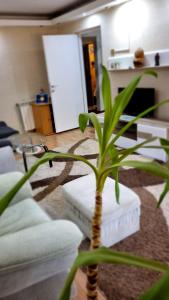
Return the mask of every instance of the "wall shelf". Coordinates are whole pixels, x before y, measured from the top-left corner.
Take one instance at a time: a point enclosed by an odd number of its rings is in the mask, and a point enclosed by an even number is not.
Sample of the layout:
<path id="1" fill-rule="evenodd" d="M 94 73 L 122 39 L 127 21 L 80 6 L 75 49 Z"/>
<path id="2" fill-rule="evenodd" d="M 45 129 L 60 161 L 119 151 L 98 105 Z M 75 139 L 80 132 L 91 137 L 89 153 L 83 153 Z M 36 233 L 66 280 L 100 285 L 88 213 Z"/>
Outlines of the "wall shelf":
<path id="1" fill-rule="evenodd" d="M 139 67 L 135 68 L 133 64 L 134 56 L 134 54 L 125 54 L 125 55 L 109 57 L 108 60 L 108 70 L 111 71 L 115 72 L 120 71 L 136 71 L 150 69 L 152 68 L 155 69 L 169 68 L 169 49 L 165 49 L 167 50 L 158 50 L 144 53 L 145 57 L 145 64 L 143 67 Z M 155 54 L 158 52 L 160 56 L 160 64 L 159 66 L 155 66 L 155 59 L 154 61 Z"/>
<path id="2" fill-rule="evenodd" d="M 109 68 L 108 71 L 113 72 L 129 71 L 137 71 L 151 69 L 158 69 L 156 70 L 161 69 L 168 69 L 169 67 L 169 65 L 163 65 L 165 66 L 160 65 L 162 66 L 148 66 L 133 68 L 135 67 L 131 68 L 125 68 L 113 69 Z"/>

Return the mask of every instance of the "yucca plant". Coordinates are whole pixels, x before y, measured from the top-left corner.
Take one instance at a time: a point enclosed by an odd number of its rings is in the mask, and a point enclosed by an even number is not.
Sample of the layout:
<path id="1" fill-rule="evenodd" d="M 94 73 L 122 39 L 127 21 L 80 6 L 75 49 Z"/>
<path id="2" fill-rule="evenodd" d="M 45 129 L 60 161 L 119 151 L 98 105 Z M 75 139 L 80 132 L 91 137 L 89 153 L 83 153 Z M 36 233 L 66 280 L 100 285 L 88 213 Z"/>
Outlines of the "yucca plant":
<path id="1" fill-rule="evenodd" d="M 99 154 L 97 162 L 96 184 L 95 209 L 92 224 L 92 228 L 91 249 L 97 249 L 102 245 L 100 240 L 101 236 L 102 208 L 102 193 L 107 176 L 113 175 L 115 182 L 115 193 L 117 202 L 119 202 L 119 196 L 120 194 L 118 182 L 118 177 L 119 167 L 127 165 L 130 166 L 148 171 L 166 178 L 168 178 L 168 168 L 161 169 L 161 166 L 154 162 L 148 163 L 144 163 L 136 161 L 123 161 L 127 156 L 131 154 L 139 148 L 144 146 L 154 140 L 154 138 L 145 141 L 137 145 L 126 150 L 119 150 L 115 147 L 115 143 L 120 136 L 135 122 L 140 118 L 159 105 L 156 105 L 148 109 L 136 117 L 125 126 L 112 138 L 112 133 L 114 133 L 121 115 L 128 104 L 136 88 L 141 79 L 142 75 L 137 77 L 117 96 L 113 103 L 111 96 L 111 91 L 110 82 L 107 70 L 104 66 L 103 69 L 102 92 L 105 112 L 104 115 L 103 129 L 101 126 L 96 115 L 94 113 L 82 114 L 79 117 L 80 130 L 84 131 L 87 125 L 88 119 L 92 122 L 97 134 L 99 146 Z M 97 282 L 98 268 L 97 264 L 89 265 L 87 272 L 87 296 L 88 300 L 97 299 Z M 156 73 L 152 71 L 148 71 L 144 73 L 148 75 L 156 76 Z M 163 104 L 168 101 L 167 99 Z"/>
<path id="2" fill-rule="evenodd" d="M 88 255 L 89 261 L 82 258 L 82 262 L 88 264 L 87 277 L 87 300 L 97 300 L 97 287 L 98 265 L 99 260 L 107 262 L 105 261 L 120 263 L 133 263 L 135 265 L 153 267 L 157 270 L 166 271 L 168 267 L 159 263 L 159 265 L 151 261 L 145 261 L 138 258 L 131 257 L 127 258 L 125 254 L 121 256 L 117 254 L 115 259 L 111 260 L 111 253 L 103 249 L 94 250 L 101 246 L 100 235 L 101 237 L 102 207 L 102 193 L 106 179 L 111 174 L 115 180 L 115 193 L 117 201 L 120 205 L 119 200 L 120 193 L 118 179 L 119 168 L 123 166 L 129 166 L 150 172 L 154 174 L 163 177 L 168 183 L 169 174 L 169 170 L 168 166 L 162 166 L 156 162 L 141 162 L 132 160 L 124 161 L 126 157 L 134 152 L 141 147 L 146 147 L 146 144 L 154 140 L 154 138 L 143 142 L 135 146 L 128 149 L 117 149 L 115 143 L 120 136 L 124 134 L 129 127 L 140 118 L 159 106 L 169 102 L 169 100 L 163 101 L 153 106 L 140 114 L 127 123 L 113 138 L 111 134 L 115 132 L 116 127 L 121 115 L 128 104 L 133 94 L 143 75 L 148 75 L 156 77 L 156 73 L 150 70 L 132 80 L 126 88 L 119 94 L 118 94 L 113 103 L 111 96 L 110 80 L 106 69 L 103 65 L 102 72 L 103 70 L 102 90 L 105 113 L 104 114 L 103 128 L 101 125 L 95 113 L 88 113 L 80 114 L 79 119 L 79 126 L 83 133 L 86 128 L 89 120 L 92 123 L 95 129 L 97 136 L 99 148 L 99 152 L 97 162 L 97 167 L 80 155 L 61 153 L 47 153 L 32 166 L 32 167 L 10 191 L 0 199 L 0 214 L 4 211 L 14 196 L 25 182 L 36 170 L 40 165 L 55 158 L 72 158 L 84 162 L 91 168 L 95 175 L 96 183 L 95 209 L 92 224 L 92 233 L 90 250 L 93 251 Z M 77 265 L 81 263 L 81 259 L 75 266 L 66 284 L 66 286 L 60 298 L 63 300 L 69 299 L 71 281 L 75 273 Z M 167 145 L 162 145 L 167 150 Z"/>
<path id="3" fill-rule="evenodd" d="M 64 287 L 58 300 L 69 300 L 70 298 L 71 287 L 77 270 L 79 267 L 88 265 L 89 266 L 95 263 L 96 264 L 104 263 L 111 264 L 120 264 L 150 269 L 154 271 L 160 272 L 165 274 L 159 281 L 144 294 L 140 296 L 138 300 L 169 300 L 169 268 L 168 264 L 164 264 L 157 261 L 149 260 L 142 257 L 131 255 L 126 253 L 116 252 L 106 248 L 101 247 L 98 249 L 85 252 L 81 252 L 76 259 L 69 273 L 65 283 Z"/>

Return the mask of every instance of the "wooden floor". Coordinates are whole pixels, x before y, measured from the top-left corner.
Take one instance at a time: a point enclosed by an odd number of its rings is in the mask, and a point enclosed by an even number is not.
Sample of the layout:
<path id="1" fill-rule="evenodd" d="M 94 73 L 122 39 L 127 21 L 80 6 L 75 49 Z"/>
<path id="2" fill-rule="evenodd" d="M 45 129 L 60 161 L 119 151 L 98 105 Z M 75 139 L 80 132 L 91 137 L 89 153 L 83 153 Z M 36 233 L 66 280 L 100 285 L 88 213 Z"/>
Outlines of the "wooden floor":
<path id="1" fill-rule="evenodd" d="M 46 136 L 40 134 L 35 132 L 32 132 L 20 134 L 15 138 L 15 143 L 19 145 L 20 144 L 45 144 L 48 148 L 49 149 L 53 149 L 57 147 L 63 147 L 64 145 L 73 144 L 80 140 L 81 139 L 86 138 L 84 137 L 94 138 L 94 129 L 90 127 L 88 127 L 83 134 L 79 129 L 76 129 L 68 131 L 61 133 L 54 134 Z M 16 153 L 15 158 L 20 160 L 21 154 Z"/>
<path id="2" fill-rule="evenodd" d="M 93 138 L 94 136 L 94 129 L 92 128 L 87 128 L 84 134 L 78 129 L 76 129 L 61 133 L 48 136 L 44 136 L 35 132 L 20 135 L 20 139 L 24 144 L 28 143 L 32 141 L 33 143 L 34 144 L 43 143 L 47 145 L 49 149 L 55 149 L 53 148 L 64 146 L 64 145 L 76 143 L 77 141 L 86 137 Z M 75 280 L 76 287 L 77 289 L 77 293 L 76 298 L 72 299 L 73 300 L 86 300 L 86 277 L 84 273 L 80 270 L 77 273 Z M 98 300 L 106 300 L 106 299 L 100 291 L 98 291 L 98 296 L 99 294 Z M 16 158 L 19 158 L 18 154 Z"/>
<path id="3" fill-rule="evenodd" d="M 73 299 L 71 300 L 86 300 L 86 277 L 84 273 L 83 273 L 80 269 L 77 273 L 75 281 L 76 286 L 77 290 L 77 296 Z M 105 296 L 98 290 L 98 300 L 106 300 Z"/>
<path id="4" fill-rule="evenodd" d="M 58 147 L 63 146 L 67 144 L 72 144 L 83 138 L 88 137 L 94 137 L 94 129 L 90 127 L 88 127 L 83 134 L 79 129 L 76 129 L 68 131 L 61 133 L 54 134 L 46 136 L 40 134 L 35 132 L 32 132 L 20 134 L 15 138 L 19 140 L 18 141 L 16 140 L 17 143 L 24 144 L 28 144 L 32 142 L 34 144 L 43 143 L 47 145 L 49 149 L 52 149 Z"/>

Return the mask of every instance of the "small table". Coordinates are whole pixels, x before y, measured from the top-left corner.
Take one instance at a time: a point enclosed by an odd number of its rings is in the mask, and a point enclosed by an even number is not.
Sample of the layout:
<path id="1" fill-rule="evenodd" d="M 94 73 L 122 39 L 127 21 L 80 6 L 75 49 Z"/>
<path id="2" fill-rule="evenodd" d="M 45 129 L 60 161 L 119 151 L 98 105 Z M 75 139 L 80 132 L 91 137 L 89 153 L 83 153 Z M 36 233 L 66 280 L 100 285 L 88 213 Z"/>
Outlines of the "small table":
<path id="1" fill-rule="evenodd" d="M 29 144 L 24 144 L 22 145 L 21 145 L 17 147 L 16 148 L 16 152 L 20 154 L 22 154 L 23 162 L 24 162 L 24 166 L 26 173 L 28 170 L 27 160 L 26 157 L 28 156 L 37 154 L 41 152 L 42 150 L 42 148 L 45 152 L 49 152 L 49 150 L 47 146 L 43 144 L 35 144 L 37 145 Z M 52 160 L 49 160 L 49 166 L 52 167 L 53 165 Z"/>

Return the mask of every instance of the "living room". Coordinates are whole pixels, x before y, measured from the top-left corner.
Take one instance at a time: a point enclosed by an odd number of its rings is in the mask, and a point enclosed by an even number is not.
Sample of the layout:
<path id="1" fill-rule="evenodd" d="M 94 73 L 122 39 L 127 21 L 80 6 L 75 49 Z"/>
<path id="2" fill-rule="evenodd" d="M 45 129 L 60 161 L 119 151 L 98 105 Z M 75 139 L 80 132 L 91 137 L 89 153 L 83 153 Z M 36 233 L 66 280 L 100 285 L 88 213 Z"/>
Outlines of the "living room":
<path id="1" fill-rule="evenodd" d="M 18 180 L 22 181 L 21 175 L 7 175 L 11 170 L 29 177 L 33 167 L 46 151 L 46 163 L 39 167 L 30 179 L 31 187 L 28 182 L 26 189 L 21 190 L 7 209 L 1 217 L 2 239 L 6 237 L 7 243 L 2 240 L 1 247 L 6 255 L 0 266 L 2 275 L 1 286 L 3 290 L 0 299 L 8 300 L 33 299 L 55 299 L 58 295 L 66 274 L 77 254 L 77 248 L 88 251 L 90 235 L 88 224 L 94 207 L 87 201 L 91 196 L 86 191 L 92 189 L 90 184 L 94 184 L 93 177 L 88 177 L 91 172 L 91 164 L 96 177 L 100 179 L 98 171 L 103 169 L 96 162 L 99 151 L 103 154 L 104 141 L 114 141 L 120 154 L 110 153 L 116 161 L 115 167 L 121 168 L 118 177 L 115 168 L 111 180 L 119 181 L 121 193 L 118 197 L 118 188 L 107 178 L 105 196 L 115 202 L 121 197 L 122 212 L 117 212 L 121 219 L 112 221 L 110 212 L 111 200 L 103 210 L 103 219 L 104 229 L 101 243 L 115 251 L 127 252 L 164 263 L 168 263 L 168 203 L 169 199 L 167 182 L 168 170 L 168 156 L 169 122 L 168 89 L 169 71 L 168 18 L 169 4 L 167 0 L 156 1 L 150 0 L 111 1 L 107 0 L 91 1 L 64 1 L 65 5 L 51 1 L 51 8 L 45 0 L 40 4 L 22 3 L 16 5 L 0 0 L 2 6 L 0 15 L 1 65 L 1 98 L 0 121 L 5 122 L 9 130 L 16 130 L 15 134 L 0 139 L 7 146 L 12 144 L 13 148 L 0 147 L 0 173 L 4 176 L 0 181 L 0 194 L 2 202 L 6 200 L 5 195 Z M 125 266 L 104 265 L 99 266 L 98 299 L 137 299 L 162 277 L 151 270 L 139 270 Z M 110 126 L 107 134 L 104 110 L 106 106 L 101 86 L 103 75 L 106 79 L 106 90 L 108 90 L 107 71 L 101 68 L 101 63 L 107 67 L 111 86 L 111 95 L 112 99 L 131 82 L 139 78 L 134 88 L 153 92 L 151 106 L 147 102 L 144 109 L 149 109 L 153 105 L 155 111 L 139 120 L 134 120 L 142 111 L 128 113 L 123 108 L 123 114 L 111 107 L 111 113 L 120 118 L 113 136 L 115 128 Z M 88 86 L 84 56 L 85 46 L 89 52 L 88 63 L 91 71 L 95 71 L 96 83 L 90 82 L 93 100 L 88 102 Z M 80 270 L 76 279 L 78 293 L 73 299 L 86 299 L 85 274 Z M 116 135 L 128 126 L 131 121 L 132 137 L 120 136 L 116 142 Z M 132 208 L 128 214 L 123 216 L 123 200 L 126 196 L 127 205 Z M 74 61 L 75 47 L 72 41 L 76 39 L 78 63 Z M 19 214 L 14 217 L 17 203 L 22 204 Z M 110 196 L 109 185 L 116 189 L 115 196 Z M 57 224 L 66 217 L 74 222 Z M 31 198 L 31 203 L 18 203 L 24 198 Z M 12 223 L 19 219 L 22 224 L 12 228 Z M 81 133 L 78 123 L 78 113 L 84 114 L 80 121 Z M 159 199 L 164 200 L 159 209 L 155 208 Z M 31 221 L 35 232 L 31 241 Z M 120 232 L 115 234 L 111 229 L 120 227 Z M 6 214 L 10 223 L 10 229 L 6 227 Z M 60 76 L 59 81 L 52 81 L 55 75 Z M 60 254 L 67 247 L 67 252 L 58 259 Z M 25 266 L 17 271 L 20 261 Z M 42 108 L 46 110 L 45 115 L 40 116 Z M 96 125 L 95 112 L 100 125 Z M 81 161 L 76 161 L 78 155 L 82 156 Z M 53 253 L 52 260 L 45 259 Z M 49 41 L 53 46 L 52 50 L 48 47 Z M 142 78 L 136 77 L 148 71 Z M 24 230 L 30 230 L 30 234 L 24 234 Z M 17 238 L 13 237 L 17 232 L 21 235 Z M 38 231 L 37 224 L 44 227 Z M 82 233 L 88 237 L 82 240 Z M 33 267 L 32 258 L 37 262 Z M 129 96 L 125 90 L 125 100 Z M 18 242 L 21 246 L 20 251 L 17 247 Z M 61 270 L 58 275 L 54 269 Z M 47 287 L 43 289 L 44 279 Z M 97 299 L 93 297 L 88 295 L 88 299 Z M 139 51 L 142 57 L 136 57 Z M 95 139 L 95 130 L 99 140 Z M 22 223 L 21 213 L 25 217 Z M 9 267 L 10 277 L 6 272 Z M 161 292 L 159 299 L 164 299 Z M 63 103 L 57 102 L 60 97 Z M 8 253 L 6 246 L 11 247 Z M 135 205 L 131 204 L 135 197 Z M 12 239 L 7 240 L 10 233 Z M 62 246 L 57 250 L 59 242 Z M 71 238 L 74 244 L 69 244 Z M 127 226 L 121 227 L 124 222 Z M 167 101 L 161 106 L 163 100 Z M 42 258 L 40 263 L 36 260 Z M 128 120 L 125 115 L 130 115 Z M 38 240 L 41 247 L 37 245 Z M 84 159 L 87 165 L 83 164 Z"/>

